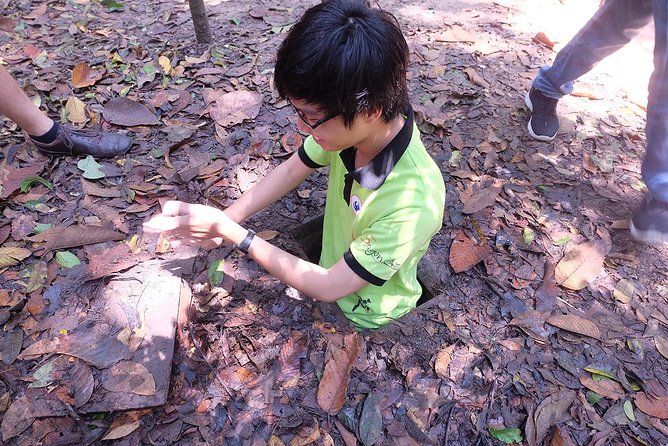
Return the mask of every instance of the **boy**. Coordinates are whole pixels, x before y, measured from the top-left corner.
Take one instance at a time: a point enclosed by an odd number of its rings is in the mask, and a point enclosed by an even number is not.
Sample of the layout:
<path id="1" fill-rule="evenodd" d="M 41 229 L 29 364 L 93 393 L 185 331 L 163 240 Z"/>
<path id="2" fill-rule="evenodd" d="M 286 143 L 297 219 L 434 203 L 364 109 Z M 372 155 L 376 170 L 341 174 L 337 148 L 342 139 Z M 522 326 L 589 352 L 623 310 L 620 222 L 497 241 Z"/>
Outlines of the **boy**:
<path id="1" fill-rule="evenodd" d="M 222 237 L 249 255 L 268 272 L 304 294 L 323 302 L 336 302 L 350 321 L 359 329 L 380 327 L 413 309 L 422 293 L 416 275 L 417 264 L 442 224 L 445 190 L 441 173 L 422 145 L 407 95 L 406 74 L 409 50 L 395 18 L 390 14 L 370 7 L 365 0 L 328 0 L 309 9 L 290 31 L 278 50 L 274 81 L 279 95 L 289 101 L 298 116 L 298 128 L 309 135 L 297 153 L 276 168 L 224 212 L 214 208 L 172 201 L 165 204 L 161 215 L 150 220 L 144 226 L 193 240 L 204 240 Z M 325 166 L 330 168 L 323 228 L 322 252 L 319 265 L 298 258 L 257 237 L 238 223 L 269 205 L 303 182 L 315 169 Z"/>

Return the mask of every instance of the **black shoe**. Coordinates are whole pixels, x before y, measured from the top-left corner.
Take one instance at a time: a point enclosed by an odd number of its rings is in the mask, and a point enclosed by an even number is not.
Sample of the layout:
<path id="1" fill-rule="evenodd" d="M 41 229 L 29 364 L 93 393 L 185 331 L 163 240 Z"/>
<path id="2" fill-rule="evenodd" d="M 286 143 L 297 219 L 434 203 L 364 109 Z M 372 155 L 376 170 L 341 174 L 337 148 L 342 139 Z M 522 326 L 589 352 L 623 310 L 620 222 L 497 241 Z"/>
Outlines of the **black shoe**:
<path id="1" fill-rule="evenodd" d="M 550 141 L 554 139 L 559 129 L 559 121 L 556 112 L 556 108 L 558 100 L 545 96 L 538 90 L 532 87 L 525 97 L 525 104 L 531 112 L 531 117 L 527 125 L 529 133 L 533 138 L 542 141 Z"/>
<path id="2" fill-rule="evenodd" d="M 668 203 L 658 201 L 647 194 L 644 199 L 642 204 L 632 217 L 630 225 L 630 231 L 635 239 L 651 244 L 668 243 Z"/>
<path id="3" fill-rule="evenodd" d="M 129 149 L 132 143 L 131 139 L 124 135 L 116 133 L 106 132 L 94 129 L 75 129 L 60 124 L 56 138 L 52 143 L 44 143 L 31 139 L 37 148 L 43 153 L 50 156 L 79 155 L 91 155 L 97 158 L 112 158 L 126 153 Z"/>

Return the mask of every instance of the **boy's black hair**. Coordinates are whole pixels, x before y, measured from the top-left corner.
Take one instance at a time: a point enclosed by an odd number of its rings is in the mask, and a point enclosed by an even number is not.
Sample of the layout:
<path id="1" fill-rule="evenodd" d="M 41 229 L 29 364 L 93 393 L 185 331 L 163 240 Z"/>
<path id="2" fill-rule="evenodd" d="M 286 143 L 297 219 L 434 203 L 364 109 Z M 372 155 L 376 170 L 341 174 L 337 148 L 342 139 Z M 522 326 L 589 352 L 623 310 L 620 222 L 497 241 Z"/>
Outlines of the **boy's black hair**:
<path id="1" fill-rule="evenodd" d="M 321 106 L 323 112 L 330 114 L 341 113 L 345 126 L 350 126 L 357 113 L 381 109 L 384 120 L 389 121 L 401 113 L 408 102 L 406 74 L 408 63 L 409 50 L 396 19 L 392 14 L 371 7 L 367 0 L 326 0 L 307 10 L 290 31 L 278 50 L 274 76 L 274 84 L 280 97 L 288 99 L 298 99 Z"/>

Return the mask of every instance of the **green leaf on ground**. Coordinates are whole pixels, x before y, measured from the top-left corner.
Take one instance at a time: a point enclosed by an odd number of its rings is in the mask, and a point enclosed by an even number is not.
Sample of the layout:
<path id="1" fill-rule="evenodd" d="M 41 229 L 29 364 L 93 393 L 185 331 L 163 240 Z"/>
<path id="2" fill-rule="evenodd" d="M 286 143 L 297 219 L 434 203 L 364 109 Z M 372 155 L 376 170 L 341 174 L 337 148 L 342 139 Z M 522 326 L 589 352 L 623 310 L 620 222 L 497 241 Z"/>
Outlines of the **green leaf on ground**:
<path id="1" fill-rule="evenodd" d="M 525 227 L 523 231 L 523 238 L 526 245 L 530 245 L 533 241 L 535 238 L 535 231 L 529 227 Z"/>
<path id="2" fill-rule="evenodd" d="M 88 155 L 87 157 L 81 160 L 77 164 L 78 168 L 83 171 L 83 177 L 90 180 L 103 178 L 106 176 L 100 169 L 101 165 L 96 162 L 92 155 Z"/>
<path id="3" fill-rule="evenodd" d="M 69 269 L 81 263 L 77 256 L 69 251 L 58 251 L 55 256 L 56 260 L 61 267 Z"/>
<path id="4" fill-rule="evenodd" d="M 124 6 L 123 4 L 115 0 L 101 0 L 101 4 L 106 7 L 108 11 L 116 11 L 121 10 L 125 7 Z"/>
<path id="5" fill-rule="evenodd" d="M 32 175 L 23 179 L 20 186 L 20 190 L 24 193 L 27 193 L 33 185 L 38 183 L 43 185 L 49 189 L 52 189 L 53 187 L 52 183 L 46 180 L 41 177 Z"/>
<path id="6" fill-rule="evenodd" d="M 52 224 L 51 224 L 39 223 L 35 225 L 34 232 L 36 234 L 40 234 L 54 227 L 53 226 Z"/>
<path id="7" fill-rule="evenodd" d="M 220 285 L 224 277 L 224 259 L 216 259 L 209 265 L 208 272 L 209 283 L 212 288 Z"/>
<path id="8" fill-rule="evenodd" d="M 492 436 L 497 439 L 505 443 L 509 444 L 517 442 L 518 443 L 522 443 L 523 439 L 520 428 L 516 428 L 496 429 L 489 427 L 489 431 Z"/>

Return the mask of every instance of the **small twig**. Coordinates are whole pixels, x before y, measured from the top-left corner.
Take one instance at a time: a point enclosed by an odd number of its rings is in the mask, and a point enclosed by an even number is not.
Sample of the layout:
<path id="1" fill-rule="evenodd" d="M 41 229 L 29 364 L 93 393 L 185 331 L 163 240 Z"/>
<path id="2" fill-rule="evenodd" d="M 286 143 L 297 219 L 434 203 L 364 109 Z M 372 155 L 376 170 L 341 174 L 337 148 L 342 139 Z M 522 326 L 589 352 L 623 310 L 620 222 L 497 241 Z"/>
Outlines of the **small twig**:
<path id="1" fill-rule="evenodd" d="M 448 446 L 449 440 L 449 427 L 452 413 L 455 407 L 455 403 L 453 403 L 448 412 L 445 428 L 444 446 Z"/>
<path id="2" fill-rule="evenodd" d="M 195 339 L 193 333 L 193 329 L 192 322 L 188 321 L 188 330 L 190 337 L 191 341 L 200 355 L 204 361 L 208 366 L 214 375 L 216 379 L 221 385 L 224 389 L 230 398 L 233 398 L 233 394 L 224 382 L 210 362 L 207 359 L 204 353 Z"/>

